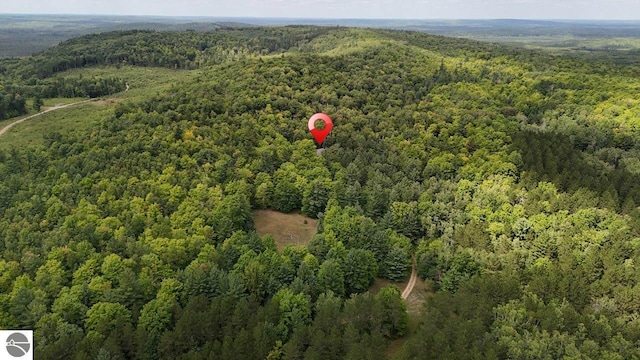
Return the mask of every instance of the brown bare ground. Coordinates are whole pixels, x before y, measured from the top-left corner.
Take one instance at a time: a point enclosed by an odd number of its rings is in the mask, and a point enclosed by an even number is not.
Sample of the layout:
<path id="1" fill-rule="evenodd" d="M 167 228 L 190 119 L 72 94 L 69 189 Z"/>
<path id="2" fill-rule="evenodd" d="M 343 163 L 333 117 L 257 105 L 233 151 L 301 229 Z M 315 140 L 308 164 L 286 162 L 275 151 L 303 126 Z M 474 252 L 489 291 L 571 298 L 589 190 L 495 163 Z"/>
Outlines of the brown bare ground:
<path id="1" fill-rule="evenodd" d="M 412 267 L 410 277 L 408 282 L 402 293 L 402 299 L 406 300 L 413 290 L 414 287 L 417 280 L 417 273 L 415 263 L 415 259 L 414 261 L 412 257 Z"/>
<path id="2" fill-rule="evenodd" d="M 433 291 L 428 283 L 429 282 L 425 282 L 418 277 L 413 290 L 405 301 L 407 305 L 407 311 L 410 316 L 417 316 L 420 312 L 426 301 L 429 297 L 433 296 Z"/>
<path id="3" fill-rule="evenodd" d="M 317 233 L 317 220 L 295 213 L 287 214 L 271 210 L 256 210 L 253 214 L 254 224 L 258 235 L 262 237 L 267 234 L 272 235 L 275 239 L 279 251 L 289 244 L 296 245 L 308 245 L 310 240 Z"/>
<path id="4" fill-rule="evenodd" d="M 369 292 L 373 295 L 377 294 L 381 289 L 387 286 L 394 285 L 396 285 L 401 291 L 406 288 L 407 282 L 408 284 L 408 280 L 403 282 L 395 282 L 387 279 L 381 278 L 376 278 L 373 284 L 369 287 Z"/>

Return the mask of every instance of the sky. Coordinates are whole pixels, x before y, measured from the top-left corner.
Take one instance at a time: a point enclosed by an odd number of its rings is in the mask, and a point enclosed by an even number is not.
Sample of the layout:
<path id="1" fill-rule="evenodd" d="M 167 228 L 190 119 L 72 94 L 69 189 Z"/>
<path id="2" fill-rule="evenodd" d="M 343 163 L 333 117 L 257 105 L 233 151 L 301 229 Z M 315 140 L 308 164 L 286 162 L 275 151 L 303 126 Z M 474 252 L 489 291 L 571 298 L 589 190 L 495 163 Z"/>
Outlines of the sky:
<path id="1" fill-rule="evenodd" d="M 640 0 L 12 0 L 0 0 L 0 13 L 39 14 L 95 14 L 228 17 L 273 17 L 296 18 L 360 18 L 413 19 L 497 19 L 501 18 L 522 19 L 618 19 L 635 20 L 640 19 Z"/>

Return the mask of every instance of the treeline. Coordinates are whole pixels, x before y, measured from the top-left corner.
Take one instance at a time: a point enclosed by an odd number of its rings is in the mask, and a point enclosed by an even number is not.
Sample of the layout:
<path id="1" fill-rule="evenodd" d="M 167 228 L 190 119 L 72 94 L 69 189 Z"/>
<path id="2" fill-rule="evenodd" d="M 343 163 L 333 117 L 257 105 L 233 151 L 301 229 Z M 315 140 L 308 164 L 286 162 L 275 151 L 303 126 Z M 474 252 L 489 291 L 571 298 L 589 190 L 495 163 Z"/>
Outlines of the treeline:
<path id="1" fill-rule="evenodd" d="M 126 86 L 125 80 L 112 77 L 107 78 L 97 77 L 87 78 L 56 77 L 42 80 L 33 80 L 28 83 L 17 86 L 12 86 L 10 91 L 0 90 L 0 120 L 15 117 L 26 114 L 28 111 L 26 104 L 26 98 L 38 99 L 62 97 L 63 98 L 86 97 L 94 98 L 114 94 L 125 90 Z"/>
<path id="2" fill-rule="evenodd" d="M 165 32 L 146 30 L 119 31 L 88 35 L 66 41 L 55 47 L 34 55 L 29 63 L 15 70 L 23 80 L 33 77 L 46 78 L 63 71 L 97 65 L 128 65 L 154 67 L 163 67 L 179 69 L 193 69 L 252 56 L 282 52 L 329 32 L 332 28 L 314 27 L 289 27 L 284 29 L 276 28 L 221 29 L 207 32 L 186 31 L 182 32 Z"/>
<path id="3" fill-rule="evenodd" d="M 31 81 L 26 85 L 21 88 L 24 95 L 29 97 L 52 98 L 60 97 L 64 98 L 85 97 L 95 98 L 102 96 L 106 96 L 126 90 L 126 81 L 115 77 L 107 77 L 109 78 L 97 77 L 85 78 L 81 77 L 55 77 L 42 80 Z"/>
<path id="4" fill-rule="evenodd" d="M 26 113 L 26 102 L 25 98 L 18 93 L 10 90 L 6 92 L 6 89 L 0 85 L 0 120 L 17 116 L 21 115 Z"/>

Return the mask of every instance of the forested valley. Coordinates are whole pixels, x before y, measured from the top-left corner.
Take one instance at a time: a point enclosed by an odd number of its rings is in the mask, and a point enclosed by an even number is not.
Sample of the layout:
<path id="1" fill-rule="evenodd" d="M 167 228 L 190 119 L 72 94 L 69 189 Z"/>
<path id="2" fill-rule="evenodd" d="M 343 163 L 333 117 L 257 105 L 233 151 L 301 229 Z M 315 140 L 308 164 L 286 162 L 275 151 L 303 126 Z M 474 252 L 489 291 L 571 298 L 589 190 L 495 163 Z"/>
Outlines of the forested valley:
<path id="1" fill-rule="evenodd" d="M 639 359 L 640 353 L 640 66 L 577 57 L 565 57 L 517 48 L 404 31 L 294 26 L 194 32 L 120 31 L 80 37 L 28 58 L 0 60 L 0 120 L 29 112 L 26 100 L 60 97 L 118 97 L 129 81 L 119 70 L 132 67 L 159 67 L 197 74 L 142 98 L 117 102 L 98 124 L 81 131 L 55 131 L 43 135 L 43 146 L 13 147 L 0 153 L 0 329 L 35 329 L 36 359 L 534 359 Z M 300 213 L 318 219 L 318 230 L 307 246 L 287 246 L 279 251 L 272 236 L 256 234 L 252 214 L 257 208 Z M 375 279 L 406 280 L 414 258 L 418 275 L 434 290 L 418 315 L 410 315 L 396 285 L 368 292 Z M 328 113 L 335 124 L 320 156 L 307 128 L 307 119 L 316 112 Z M 74 70 L 100 67 L 113 70 L 111 76 L 85 76 Z M 402 348 L 389 354 L 387 345 L 402 338 Z"/>

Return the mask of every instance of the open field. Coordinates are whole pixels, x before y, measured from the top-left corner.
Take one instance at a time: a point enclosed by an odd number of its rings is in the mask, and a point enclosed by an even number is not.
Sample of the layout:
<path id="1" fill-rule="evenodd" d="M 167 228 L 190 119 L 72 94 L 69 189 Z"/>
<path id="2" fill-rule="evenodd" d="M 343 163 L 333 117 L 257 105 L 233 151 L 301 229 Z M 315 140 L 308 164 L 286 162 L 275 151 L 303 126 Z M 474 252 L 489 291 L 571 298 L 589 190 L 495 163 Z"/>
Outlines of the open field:
<path id="1" fill-rule="evenodd" d="M 83 98 L 52 98 L 48 99 L 43 99 L 43 104 L 41 108 L 41 112 L 53 107 L 61 105 L 79 102 L 87 99 Z M 27 99 L 26 106 L 28 112 L 24 115 L 17 117 L 1 120 L 0 121 L 0 129 L 1 129 L 19 119 L 38 114 L 33 108 L 33 99 Z"/>
<path id="2" fill-rule="evenodd" d="M 43 143 L 43 135 L 53 132 L 78 131 L 85 131 L 107 116 L 115 104 L 122 101 L 137 101 L 154 95 L 192 77 L 197 75 L 199 71 L 174 70 L 161 68 L 150 68 L 125 66 L 118 69 L 111 67 L 87 68 L 68 71 L 55 75 L 60 76 L 106 77 L 115 76 L 125 80 L 130 86 L 130 90 L 102 98 L 96 101 L 74 107 L 54 111 L 16 125 L 0 138 L 0 149 L 8 149 L 12 146 L 20 147 L 27 146 L 37 146 Z M 42 111 L 57 105 L 79 102 L 87 99 L 77 98 L 53 98 L 44 100 Z M 0 121 L 0 129 L 21 118 L 35 114 L 29 101 L 27 107 L 32 111 L 27 115 Z"/>
<path id="3" fill-rule="evenodd" d="M 44 108 L 44 110 L 38 113 L 24 117 L 20 118 L 9 124 L 4 126 L 5 127 L 0 128 L 0 135 L 2 135 L 9 131 L 13 127 L 21 123 L 43 115 L 53 111 L 72 106 L 77 105 L 91 101 L 92 100 L 84 100 L 73 103 L 65 104 L 58 104 L 54 106 Z"/>
<path id="4" fill-rule="evenodd" d="M 316 234 L 317 224 L 317 220 L 305 216 L 300 214 L 287 214 L 271 210 L 256 210 L 254 213 L 254 223 L 259 236 L 263 236 L 269 234 L 275 238 L 278 250 L 282 250 L 287 245 L 307 245 L 312 237 Z"/>
<path id="5" fill-rule="evenodd" d="M 122 66 L 117 68 L 112 66 L 104 66 L 102 67 L 97 67 L 77 69 L 56 74 L 56 77 L 104 77 L 102 78 L 114 77 L 125 80 L 129 86 L 129 90 L 113 95 L 115 97 L 124 99 L 137 100 L 146 98 L 151 95 L 155 95 L 175 85 L 191 80 L 202 72 L 199 70 L 177 70 L 154 67 Z"/>
<path id="6" fill-rule="evenodd" d="M 9 150 L 12 146 L 17 147 L 38 146 L 43 144 L 43 135 L 55 132 L 80 131 L 85 130 L 98 123 L 105 114 L 106 108 L 102 107 L 97 107 L 88 103 L 50 112 L 18 124 L 13 127 L 0 138 L 0 150 Z"/>
<path id="7" fill-rule="evenodd" d="M 41 110 L 45 110 L 48 108 L 56 106 L 65 104 L 69 104 L 86 100 L 85 98 L 49 98 L 47 99 L 43 99 L 43 105 Z"/>

